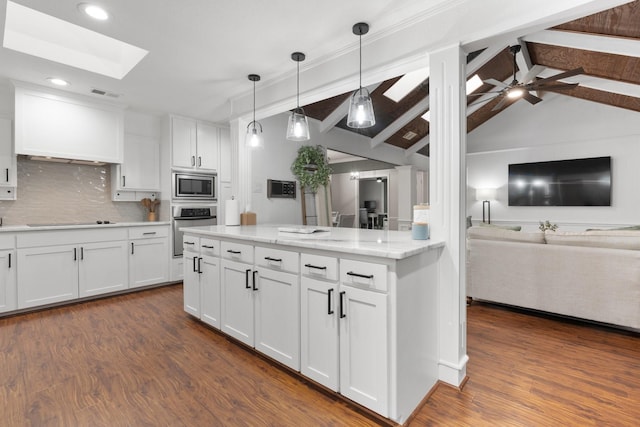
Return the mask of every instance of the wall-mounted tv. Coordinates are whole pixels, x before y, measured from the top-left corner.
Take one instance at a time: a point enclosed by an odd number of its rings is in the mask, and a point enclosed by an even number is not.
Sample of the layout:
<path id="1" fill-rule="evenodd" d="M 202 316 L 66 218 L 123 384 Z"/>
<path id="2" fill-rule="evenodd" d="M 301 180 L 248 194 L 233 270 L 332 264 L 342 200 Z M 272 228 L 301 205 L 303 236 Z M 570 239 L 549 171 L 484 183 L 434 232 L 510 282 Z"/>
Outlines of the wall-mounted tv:
<path id="1" fill-rule="evenodd" d="M 509 173 L 508 192 L 509 206 L 611 206 L 611 157 L 591 158 L 516 164 L 509 164 Z"/>

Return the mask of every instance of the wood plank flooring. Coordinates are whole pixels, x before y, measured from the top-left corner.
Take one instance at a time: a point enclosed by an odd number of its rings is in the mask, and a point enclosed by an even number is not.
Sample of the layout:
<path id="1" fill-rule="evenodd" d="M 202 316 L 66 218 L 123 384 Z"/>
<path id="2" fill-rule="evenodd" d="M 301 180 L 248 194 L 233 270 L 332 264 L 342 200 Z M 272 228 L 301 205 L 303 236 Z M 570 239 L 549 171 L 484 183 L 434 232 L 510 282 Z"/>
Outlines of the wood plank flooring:
<path id="1" fill-rule="evenodd" d="M 194 320 L 182 311 L 182 285 L 177 285 L 0 319 L 0 426 L 376 426 L 376 421 L 259 357 Z M 640 418 L 640 338 L 637 334 L 521 313 L 474 302 L 468 309 L 469 379 L 462 392 L 441 384 L 412 421 L 409 426 L 478 426 L 637 425 Z"/>

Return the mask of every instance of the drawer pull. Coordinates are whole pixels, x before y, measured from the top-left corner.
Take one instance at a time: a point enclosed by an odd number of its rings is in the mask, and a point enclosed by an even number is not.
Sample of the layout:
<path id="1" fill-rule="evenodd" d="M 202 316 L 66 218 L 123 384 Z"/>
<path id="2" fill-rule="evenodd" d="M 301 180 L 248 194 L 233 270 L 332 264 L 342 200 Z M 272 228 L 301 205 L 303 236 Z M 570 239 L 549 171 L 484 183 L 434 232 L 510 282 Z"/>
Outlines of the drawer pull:
<path id="1" fill-rule="evenodd" d="M 227 252 L 233 254 L 237 255 L 242 253 L 240 252 L 242 251 L 239 251 L 228 249 Z"/>
<path id="2" fill-rule="evenodd" d="M 203 248 L 210 249 L 214 249 L 214 246 L 210 245 L 202 245 Z"/>
<path id="3" fill-rule="evenodd" d="M 346 273 L 347 275 L 352 276 L 369 279 L 371 279 L 375 276 L 371 274 L 369 275 L 365 275 L 357 273 L 351 272 L 351 271 Z"/>
<path id="4" fill-rule="evenodd" d="M 264 258 L 266 260 L 276 262 L 282 262 L 282 259 L 280 258 L 273 258 L 268 256 Z"/>
<path id="5" fill-rule="evenodd" d="M 314 269 L 325 270 L 328 268 L 325 266 L 317 266 L 310 264 L 305 264 L 305 268 L 306 267 Z"/>
<path id="6" fill-rule="evenodd" d="M 332 308 L 332 295 L 334 291 L 333 287 L 328 290 L 328 315 L 334 314 L 334 310 Z"/>
<path id="7" fill-rule="evenodd" d="M 194 242 L 184 241 L 184 244 L 188 245 L 192 245 L 196 244 Z"/>
<path id="8" fill-rule="evenodd" d="M 144 232 L 143 235 L 154 235 L 157 233 L 155 232 Z"/>

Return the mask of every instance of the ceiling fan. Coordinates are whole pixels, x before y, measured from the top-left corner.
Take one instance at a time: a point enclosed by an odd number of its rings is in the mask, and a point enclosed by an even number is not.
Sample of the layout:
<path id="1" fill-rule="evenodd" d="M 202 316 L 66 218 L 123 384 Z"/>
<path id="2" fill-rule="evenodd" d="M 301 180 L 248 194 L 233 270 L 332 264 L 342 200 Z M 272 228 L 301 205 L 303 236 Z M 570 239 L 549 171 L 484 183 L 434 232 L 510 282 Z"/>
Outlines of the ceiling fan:
<path id="1" fill-rule="evenodd" d="M 487 102 L 500 97 L 503 98 L 492 109 L 491 111 L 502 109 L 509 99 L 517 99 L 522 98 L 534 106 L 543 99 L 530 92 L 541 91 L 561 91 L 574 89 L 579 83 L 565 83 L 556 81 L 584 73 L 584 69 L 581 67 L 557 74 L 551 77 L 535 80 L 536 75 L 539 74 L 543 67 L 535 65 L 523 76 L 521 82 L 517 80 L 516 75 L 517 70 L 516 55 L 521 49 L 520 44 L 508 47 L 513 57 L 513 79 L 511 83 L 507 84 L 492 78 L 482 81 L 501 89 L 497 91 L 472 94 L 473 96 L 491 93 L 498 93 L 495 97 L 479 102 Z"/>

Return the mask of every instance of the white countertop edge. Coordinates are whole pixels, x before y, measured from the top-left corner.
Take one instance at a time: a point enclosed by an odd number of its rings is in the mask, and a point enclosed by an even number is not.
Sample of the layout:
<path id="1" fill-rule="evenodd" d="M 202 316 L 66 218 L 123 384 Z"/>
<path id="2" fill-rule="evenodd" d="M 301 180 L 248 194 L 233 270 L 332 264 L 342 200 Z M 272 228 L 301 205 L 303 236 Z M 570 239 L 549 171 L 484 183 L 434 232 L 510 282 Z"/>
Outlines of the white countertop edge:
<path id="1" fill-rule="evenodd" d="M 183 227 L 179 229 L 187 234 L 241 240 L 256 243 L 274 244 L 352 254 L 371 256 L 392 259 L 404 259 L 426 251 L 439 248 L 444 246 L 444 241 L 424 240 L 412 240 L 410 231 L 389 231 L 360 229 L 332 228 L 333 231 L 310 234 L 286 233 L 276 231 L 279 226 L 270 224 L 255 226 L 225 226 Z M 312 226 L 306 226 L 310 228 L 317 228 Z"/>
<path id="2" fill-rule="evenodd" d="M 164 225 L 170 225 L 170 221 L 159 221 L 151 222 L 145 221 L 143 222 L 124 222 L 109 224 L 78 224 L 56 225 L 29 226 L 27 225 L 8 225 L 0 226 L 0 233 L 7 232 L 39 231 L 54 230 L 70 230 L 81 229 L 98 228 L 102 229 L 124 227 Z"/>

